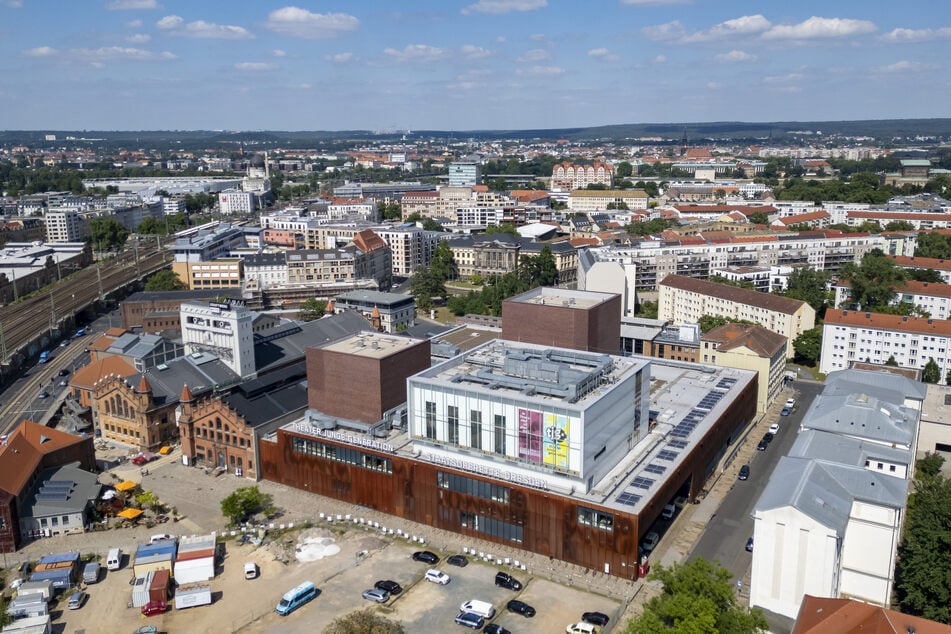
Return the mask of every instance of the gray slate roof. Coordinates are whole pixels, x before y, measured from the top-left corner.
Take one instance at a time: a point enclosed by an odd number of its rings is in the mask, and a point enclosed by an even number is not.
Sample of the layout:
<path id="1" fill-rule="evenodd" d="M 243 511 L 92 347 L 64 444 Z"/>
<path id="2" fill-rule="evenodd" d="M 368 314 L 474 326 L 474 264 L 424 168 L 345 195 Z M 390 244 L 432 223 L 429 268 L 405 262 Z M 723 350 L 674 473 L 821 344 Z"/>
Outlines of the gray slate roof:
<path id="1" fill-rule="evenodd" d="M 269 370 L 304 358 L 306 347 L 331 341 L 366 330 L 370 327 L 369 322 L 355 311 L 344 311 L 338 314 L 307 322 L 295 323 L 287 326 L 287 336 L 274 336 L 276 333 L 270 333 L 266 336 L 255 335 L 255 361 L 258 372 L 263 373 Z"/>
<path id="2" fill-rule="evenodd" d="M 912 461 L 911 451 L 818 430 L 806 430 L 800 433 L 789 453 L 789 457 L 809 458 L 834 462 L 863 468 L 866 461 L 883 461 L 907 465 L 910 469 Z"/>
<path id="3" fill-rule="evenodd" d="M 97 499 L 101 490 L 97 475 L 78 468 L 78 462 L 62 466 L 48 469 L 41 473 L 29 495 L 28 500 L 21 512 L 23 516 L 41 517 L 82 512 L 88 503 Z M 54 494 L 43 494 L 39 500 L 36 495 L 49 488 L 65 492 L 59 499 L 45 499 L 54 497 Z M 65 483 L 72 483 L 73 486 L 67 489 Z M 52 482 L 64 484 L 50 484 L 45 486 Z"/>

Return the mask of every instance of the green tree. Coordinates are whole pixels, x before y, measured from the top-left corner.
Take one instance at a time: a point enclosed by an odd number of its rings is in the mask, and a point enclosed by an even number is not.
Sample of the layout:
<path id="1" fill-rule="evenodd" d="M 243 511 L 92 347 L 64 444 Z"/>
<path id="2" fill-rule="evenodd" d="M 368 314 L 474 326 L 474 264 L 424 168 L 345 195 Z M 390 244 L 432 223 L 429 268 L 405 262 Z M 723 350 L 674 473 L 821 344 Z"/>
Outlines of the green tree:
<path id="1" fill-rule="evenodd" d="M 863 256 L 861 264 L 857 266 L 853 263 L 849 263 L 840 268 L 839 279 L 848 280 L 851 286 L 851 301 L 860 309 L 874 312 L 891 304 L 895 296 L 894 289 L 908 278 L 907 272 L 877 250 L 873 250 Z"/>
<path id="2" fill-rule="evenodd" d="M 312 321 L 322 317 L 326 314 L 327 301 L 314 298 L 309 298 L 301 303 L 298 310 L 298 316 L 301 321 Z"/>
<path id="3" fill-rule="evenodd" d="M 552 286 L 557 284 L 558 272 L 555 260 L 550 247 L 546 244 L 537 256 L 522 256 L 519 261 L 519 273 L 528 288 L 533 288 L 539 286 Z"/>
<path id="4" fill-rule="evenodd" d="M 112 218 L 107 216 L 100 216 L 90 220 L 90 238 L 92 243 L 97 250 L 102 251 L 117 249 L 123 245 L 128 237 L 129 232 L 123 225 Z"/>
<path id="5" fill-rule="evenodd" d="M 805 331 L 796 338 L 793 342 L 793 348 L 797 359 L 807 365 L 814 366 L 818 361 L 821 353 L 822 335 L 822 326 L 817 326 L 813 328 Z"/>
<path id="6" fill-rule="evenodd" d="M 381 203 L 378 208 L 380 215 L 383 220 L 399 220 L 402 216 L 402 209 L 400 203 L 396 202 L 390 203 Z"/>
<path id="7" fill-rule="evenodd" d="M 491 191 L 500 192 L 507 191 L 509 188 L 508 183 L 504 177 L 497 177 L 491 181 L 488 185 Z"/>
<path id="8" fill-rule="evenodd" d="M 503 234 L 507 234 L 518 238 L 519 234 L 514 224 L 509 223 L 503 223 L 499 225 L 487 225 L 485 232 L 486 235 Z"/>
<path id="9" fill-rule="evenodd" d="M 698 557 L 682 565 L 676 564 L 668 568 L 660 564 L 656 565 L 650 574 L 650 579 L 663 583 L 663 592 L 647 602 L 641 615 L 631 620 L 625 630 L 626 634 L 756 634 L 766 630 L 768 624 L 760 610 L 745 608 L 738 603 L 731 573 L 717 563 L 711 563 Z"/>
<path id="10" fill-rule="evenodd" d="M 930 269 L 912 269 L 908 271 L 911 279 L 920 282 L 939 283 L 943 283 L 943 279 L 941 275 L 938 271 L 928 268 Z"/>
<path id="11" fill-rule="evenodd" d="M 708 314 L 702 316 L 698 321 L 702 333 L 706 333 L 716 328 L 731 322 L 735 320 L 719 315 L 712 315 Z"/>
<path id="12" fill-rule="evenodd" d="M 258 513 L 270 511 L 272 506 L 272 496 L 263 492 L 256 486 L 239 487 L 230 495 L 221 500 L 220 505 L 222 513 L 233 525 L 238 524 Z"/>
<path id="13" fill-rule="evenodd" d="M 951 370 L 950 368 L 946 374 L 945 380 L 945 384 L 951 386 Z"/>
<path id="14" fill-rule="evenodd" d="M 769 225 L 769 220 L 768 215 L 764 212 L 754 212 L 748 216 L 749 222 L 753 224 L 765 225 Z"/>
<path id="15" fill-rule="evenodd" d="M 641 317 L 649 319 L 657 319 L 658 315 L 658 302 L 654 301 L 638 301 L 636 307 L 635 314 L 637 317 Z"/>
<path id="16" fill-rule="evenodd" d="M 153 274 L 146 280 L 145 291 L 165 291 L 186 290 L 187 286 L 181 281 L 177 274 L 168 269 L 163 269 Z"/>
<path id="17" fill-rule="evenodd" d="M 458 268 L 455 261 L 453 253 L 446 240 L 440 240 L 433 252 L 432 260 L 430 266 L 431 271 L 435 278 L 443 282 L 458 278 Z"/>
<path id="18" fill-rule="evenodd" d="M 921 381 L 925 383 L 936 384 L 941 381 L 940 367 L 934 359 L 933 357 L 929 357 L 929 359 L 922 371 Z"/>
<path id="19" fill-rule="evenodd" d="M 892 367 L 899 367 L 899 365 L 896 359 L 895 359 L 894 355 L 891 355 L 885 363 L 884 365 Z"/>
<path id="20" fill-rule="evenodd" d="M 422 266 L 417 268 L 410 281 L 410 292 L 414 296 L 417 309 L 424 311 L 428 311 L 433 307 L 433 297 L 445 297 L 446 292 L 443 279 L 428 266 Z"/>
<path id="21" fill-rule="evenodd" d="M 942 259 L 947 259 L 951 258 L 951 236 L 946 235 L 934 232 L 920 232 L 917 238 L 915 253 L 915 257 L 922 257 Z"/>
<path id="22" fill-rule="evenodd" d="M 888 222 L 885 226 L 885 231 L 911 231 L 916 230 L 914 226 L 911 222 L 903 220 L 894 221 Z"/>
<path id="23" fill-rule="evenodd" d="M 898 550 L 895 589 L 900 611 L 951 625 L 951 559 L 948 555 L 951 550 L 951 481 L 941 475 L 942 457 L 935 455 L 929 455 L 917 462 L 913 491 L 908 500 L 903 540 Z"/>
<path id="24" fill-rule="evenodd" d="M 627 161 L 622 161 L 616 166 L 615 174 L 618 179 L 625 179 L 631 177 L 633 174 L 633 168 L 632 164 Z"/>
<path id="25" fill-rule="evenodd" d="M 829 273 L 806 266 L 796 268 L 788 277 L 786 289 L 783 294 L 788 297 L 807 302 L 816 312 L 820 319 L 824 313 L 829 297 L 827 286 L 829 279 Z"/>
<path id="26" fill-rule="evenodd" d="M 405 634 L 405 630 L 401 624 L 390 620 L 367 609 L 348 614 L 337 618 L 324 630 L 324 634 Z"/>

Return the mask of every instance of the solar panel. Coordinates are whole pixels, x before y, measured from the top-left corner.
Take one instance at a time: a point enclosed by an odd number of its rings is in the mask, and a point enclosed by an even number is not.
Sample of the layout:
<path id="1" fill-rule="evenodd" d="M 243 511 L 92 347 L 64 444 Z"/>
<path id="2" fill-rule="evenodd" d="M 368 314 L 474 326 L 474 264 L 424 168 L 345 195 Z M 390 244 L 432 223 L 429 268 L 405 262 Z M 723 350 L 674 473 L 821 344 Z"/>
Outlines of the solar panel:
<path id="1" fill-rule="evenodd" d="M 662 474 L 666 471 L 666 467 L 652 463 L 645 468 L 647 472 L 655 474 Z"/>
<path id="2" fill-rule="evenodd" d="M 635 488 L 642 489 L 649 489 L 653 485 L 655 481 L 651 479 L 643 477 L 636 477 L 631 485 Z"/>
<path id="3" fill-rule="evenodd" d="M 641 496 L 631 493 L 625 492 L 616 497 L 616 502 L 623 505 L 635 506 L 640 500 Z"/>
<path id="4" fill-rule="evenodd" d="M 658 457 L 659 460 L 673 461 L 680 453 L 667 450 L 663 450 L 659 452 Z"/>
<path id="5" fill-rule="evenodd" d="M 675 448 L 680 449 L 686 448 L 688 444 L 686 441 L 676 439 L 668 441 L 668 446 Z"/>

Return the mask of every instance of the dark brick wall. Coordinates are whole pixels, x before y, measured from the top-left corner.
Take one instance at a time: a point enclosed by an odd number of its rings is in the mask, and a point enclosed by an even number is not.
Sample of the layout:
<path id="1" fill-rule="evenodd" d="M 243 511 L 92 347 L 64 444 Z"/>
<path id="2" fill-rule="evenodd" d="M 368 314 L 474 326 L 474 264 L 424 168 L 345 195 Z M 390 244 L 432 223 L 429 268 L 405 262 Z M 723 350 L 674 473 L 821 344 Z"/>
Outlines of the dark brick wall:
<path id="1" fill-rule="evenodd" d="M 588 309 L 571 306 L 504 301 L 502 307 L 502 335 L 504 339 L 513 341 L 602 353 L 617 354 L 620 349 L 620 330 L 621 300 L 619 295 L 614 295 L 608 300 Z"/>

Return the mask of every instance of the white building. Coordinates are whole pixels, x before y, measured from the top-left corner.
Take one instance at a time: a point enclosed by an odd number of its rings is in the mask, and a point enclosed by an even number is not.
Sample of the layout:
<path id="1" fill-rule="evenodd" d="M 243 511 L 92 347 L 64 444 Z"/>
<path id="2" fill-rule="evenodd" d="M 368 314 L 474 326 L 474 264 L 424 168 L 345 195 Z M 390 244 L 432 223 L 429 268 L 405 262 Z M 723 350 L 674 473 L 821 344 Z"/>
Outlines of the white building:
<path id="1" fill-rule="evenodd" d="M 754 509 L 754 541 L 750 605 L 795 619 L 804 594 L 821 597 L 847 597 L 887 607 L 893 591 L 895 560 L 907 500 L 909 479 L 913 471 L 918 419 L 925 392 L 923 384 L 893 373 L 850 370 L 829 375 L 824 390 L 804 416 L 801 432 L 788 456 L 781 458 Z"/>
<path id="2" fill-rule="evenodd" d="M 45 218 L 47 226 L 47 241 L 51 243 L 81 242 L 84 236 L 84 224 L 82 215 L 78 212 L 73 210 L 51 210 L 46 212 Z"/>
<path id="3" fill-rule="evenodd" d="M 230 190 L 219 193 L 219 204 L 220 210 L 223 215 L 246 215 L 255 212 L 255 194 L 251 191 Z"/>
<path id="4" fill-rule="evenodd" d="M 885 314 L 851 310 L 829 309 L 825 315 L 819 371 L 825 373 L 850 368 L 852 363 L 866 361 L 877 364 L 885 364 L 891 357 L 900 367 L 922 370 L 932 358 L 940 369 L 940 381 L 944 382 L 951 367 L 951 321 L 919 317 Z"/>
<path id="5" fill-rule="evenodd" d="M 947 320 L 951 318 L 951 284 L 944 283 L 924 282 L 909 280 L 896 287 L 891 305 L 912 304 L 928 314 L 931 319 Z M 839 308 L 848 308 L 852 306 L 851 287 L 847 280 L 840 280 L 834 287 L 835 294 L 834 307 Z"/>
<path id="6" fill-rule="evenodd" d="M 455 162 L 450 164 L 449 169 L 449 187 L 471 187 L 479 184 L 480 176 L 480 169 L 478 164 L 474 163 Z"/>
<path id="7" fill-rule="evenodd" d="M 218 358 L 240 377 L 244 378 L 253 377 L 256 371 L 254 351 L 253 324 L 254 313 L 242 305 L 218 303 L 184 302 L 180 309 L 181 332 L 186 353 L 200 360 L 203 352 Z"/>
<path id="8" fill-rule="evenodd" d="M 162 200 L 163 211 L 166 216 L 181 214 L 186 213 L 186 206 L 184 198 L 175 198 L 163 197 Z"/>
<path id="9" fill-rule="evenodd" d="M 568 198 L 568 209 L 573 212 L 588 213 L 618 208 L 632 210 L 648 210 L 649 195 L 644 190 L 597 190 L 577 189 L 571 191 Z"/>
<path id="10" fill-rule="evenodd" d="M 244 270 L 244 282 L 248 290 L 267 290 L 286 286 L 288 282 L 287 255 L 284 250 L 276 253 L 267 253 L 253 254 L 243 258 Z"/>

